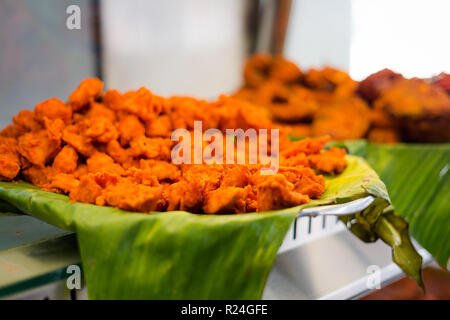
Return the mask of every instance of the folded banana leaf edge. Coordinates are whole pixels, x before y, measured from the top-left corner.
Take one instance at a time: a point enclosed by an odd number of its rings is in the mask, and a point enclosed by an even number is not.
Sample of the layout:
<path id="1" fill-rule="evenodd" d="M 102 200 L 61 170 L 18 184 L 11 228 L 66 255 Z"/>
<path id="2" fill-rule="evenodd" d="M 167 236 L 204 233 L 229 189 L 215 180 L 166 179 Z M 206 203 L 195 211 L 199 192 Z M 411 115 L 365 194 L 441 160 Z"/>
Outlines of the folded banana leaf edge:
<path id="1" fill-rule="evenodd" d="M 407 223 L 389 208 L 390 200 L 385 186 L 378 176 L 362 158 L 347 155 L 348 165 L 343 174 L 326 177 L 326 190 L 322 197 L 305 205 L 287 209 L 256 213 L 228 215 L 199 215 L 181 211 L 145 214 L 128 212 L 115 208 L 70 202 L 67 196 L 43 191 L 28 183 L 20 182 L 0 182 L 0 209 L 28 214 L 61 228 L 76 232 L 87 286 L 89 299 L 260 299 L 269 273 L 283 239 L 299 210 L 308 207 L 337 203 L 343 203 L 370 195 L 377 197 L 370 207 L 358 213 L 341 218 L 352 232 L 365 242 L 372 242 L 381 239 L 392 247 L 393 259 L 404 271 L 422 286 L 421 271 L 422 258 L 415 250 L 409 238 Z"/>
<path id="2" fill-rule="evenodd" d="M 450 264 L 450 143 L 436 144 L 421 144 L 405 143 L 389 145 L 368 143 L 365 139 L 335 143 L 339 146 L 346 147 L 351 154 L 363 157 L 377 173 L 386 185 L 394 208 L 410 225 L 410 233 L 436 260 L 443 268 L 449 270 Z"/>

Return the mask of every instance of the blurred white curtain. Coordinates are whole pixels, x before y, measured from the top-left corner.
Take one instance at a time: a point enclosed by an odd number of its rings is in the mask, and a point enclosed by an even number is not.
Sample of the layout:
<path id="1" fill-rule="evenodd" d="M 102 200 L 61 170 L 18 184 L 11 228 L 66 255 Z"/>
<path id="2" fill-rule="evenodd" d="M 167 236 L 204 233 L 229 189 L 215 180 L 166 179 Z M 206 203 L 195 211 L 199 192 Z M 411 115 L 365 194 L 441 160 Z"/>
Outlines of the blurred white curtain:
<path id="1" fill-rule="evenodd" d="M 103 65 L 104 77 L 107 87 L 123 90 L 136 89 L 144 85 L 154 92 L 163 95 L 185 94 L 208 98 L 212 98 L 221 93 L 231 92 L 238 87 L 241 82 L 242 66 L 245 60 L 245 47 L 244 18 L 246 1 L 238 0 L 165 0 L 107 0 L 101 2 L 102 13 Z"/>

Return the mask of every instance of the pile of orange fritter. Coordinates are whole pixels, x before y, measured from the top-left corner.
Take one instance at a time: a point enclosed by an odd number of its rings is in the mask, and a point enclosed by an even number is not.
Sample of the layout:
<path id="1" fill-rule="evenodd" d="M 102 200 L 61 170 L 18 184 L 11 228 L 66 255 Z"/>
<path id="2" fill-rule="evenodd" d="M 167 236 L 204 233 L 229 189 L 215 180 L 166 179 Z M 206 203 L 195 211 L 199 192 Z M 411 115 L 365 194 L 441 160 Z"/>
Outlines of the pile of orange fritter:
<path id="1" fill-rule="evenodd" d="M 443 73 L 430 79 L 404 78 L 401 74 L 385 69 L 371 75 L 360 82 L 353 80 L 346 72 L 328 67 L 303 71 L 296 65 L 280 56 L 272 56 L 259 54 L 250 58 L 244 66 L 243 77 L 244 82 L 242 88 L 235 93 L 234 97 L 261 106 L 273 120 L 296 136 L 320 136 L 326 134 L 337 140 L 348 140 L 365 138 L 374 143 L 420 142 L 448 142 L 450 138 L 450 75 Z"/>
<path id="2" fill-rule="evenodd" d="M 171 160 L 171 149 L 177 143 L 171 140 L 172 130 L 180 128 L 193 130 L 195 120 L 202 121 L 203 129 L 216 128 L 223 132 L 227 129 L 273 129 L 273 124 L 252 104 L 223 95 L 213 102 L 186 97 L 160 97 L 145 88 L 121 94 L 116 90 L 103 91 L 103 84 L 99 79 L 90 78 L 83 81 L 65 103 L 55 97 L 38 104 L 33 111 L 23 110 L 13 117 L 13 123 L 2 130 L 0 136 L 0 181 L 28 181 L 44 190 L 70 195 L 70 200 L 140 212 L 183 210 L 195 213 L 216 214 L 229 214 L 271 210 L 295 206 L 320 197 L 324 191 L 325 185 L 324 177 L 318 173 L 336 174 L 342 172 L 346 167 L 345 150 L 336 148 L 322 149 L 330 137 L 290 141 L 281 130 L 279 140 L 279 168 L 276 174 L 262 175 L 260 171 L 261 164 L 185 164 L 175 165 Z"/>

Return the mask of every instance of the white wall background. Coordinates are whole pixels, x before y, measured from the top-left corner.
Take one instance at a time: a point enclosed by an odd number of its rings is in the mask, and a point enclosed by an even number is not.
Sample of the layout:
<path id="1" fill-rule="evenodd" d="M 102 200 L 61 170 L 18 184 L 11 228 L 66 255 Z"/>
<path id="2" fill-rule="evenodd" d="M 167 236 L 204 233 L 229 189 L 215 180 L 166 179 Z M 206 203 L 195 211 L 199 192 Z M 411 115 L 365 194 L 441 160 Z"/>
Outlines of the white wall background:
<path id="1" fill-rule="evenodd" d="M 104 46 L 104 74 L 106 86 L 123 90 L 135 89 L 144 85 L 156 93 L 162 95 L 185 94 L 208 98 L 217 96 L 218 94 L 235 90 L 241 84 L 241 72 L 245 57 L 244 27 L 245 1 L 239 0 L 170 0 L 166 1 L 156 0 L 102 0 L 102 11 Z"/>
<path id="2" fill-rule="evenodd" d="M 12 116 L 22 109 L 32 109 L 37 103 L 52 97 L 56 97 L 65 100 L 84 78 L 95 76 L 95 53 L 90 28 L 91 13 L 88 1 L 81 1 L 77 2 L 81 9 L 81 30 L 68 30 L 66 26 L 66 8 L 70 5 L 74 4 L 74 0 L 0 0 L 0 129 L 11 123 Z"/>
<path id="3" fill-rule="evenodd" d="M 293 0 L 291 18 L 285 46 L 285 54 L 305 69 L 330 65 L 349 71 L 351 76 L 359 80 L 374 72 L 387 67 L 402 73 L 408 77 L 429 77 L 443 71 L 450 72 L 450 0 Z"/>
<path id="4" fill-rule="evenodd" d="M 408 77 L 429 77 L 442 71 L 450 72 L 450 0 L 379 0 L 375 1 L 367 0 L 352 0 L 353 34 L 351 45 L 350 70 L 351 76 L 360 80 L 369 74 L 386 67 L 390 68 L 402 73 Z"/>
<path id="5" fill-rule="evenodd" d="M 351 19 L 351 0 L 294 0 L 292 4 L 290 20 L 286 37 L 285 50 L 285 55 L 290 59 L 297 63 L 303 69 L 316 68 L 328 65 L 336 67 L 341 69 L 348 70 L 350 61 Z"/>

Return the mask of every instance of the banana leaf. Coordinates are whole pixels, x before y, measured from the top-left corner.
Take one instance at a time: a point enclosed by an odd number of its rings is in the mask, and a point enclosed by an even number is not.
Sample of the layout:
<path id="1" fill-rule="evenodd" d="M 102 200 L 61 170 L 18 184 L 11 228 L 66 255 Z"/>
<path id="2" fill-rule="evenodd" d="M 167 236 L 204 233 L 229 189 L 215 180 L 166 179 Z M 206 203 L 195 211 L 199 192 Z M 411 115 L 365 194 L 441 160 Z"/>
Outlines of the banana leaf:
<path id="1" fill-rule="evenodd" d="M 400 213 L 410 224 L 410 233 L 423 247 L 429 251 L 442 267 L 449 270 L 450 250 L 450 144 L 411 144 L 379 145 L 361 141 L 349 141 L 343 143 L 352 154 L 364 157 L 386 185 L 396 211 Z"/>
<path id="2" fill-rule="evenodd" d="M 260 213 L 215 216 L 199 215 L 179 211 L 175 212 L 142 214 L 127 212 L 115 208 L 70 202 L 67 196 L 43 191 L 27 183 L 0 182 L 0 200 L 21 212 L 32 215 L 56 226 L 76 232 L 87 286 L 89 299 L 261 299 L 265 283 L 285 234 L 300 209 L 306 207 L 350 201 L 370 194 L 376 197 L 374 204 L 363 212 L 349 218 L 349 224 L 356 226 L 363 223 L 370 242 L 379 237 L 393 247 L 395 253 L 403 243 L 401 254 L 397 254 L 400 266 L 411 265 L 415 267 L 403 269 L 421 283 L 420 272 L 421 258 L 410 244 L 408 236 L 398 237 L 404 230 L 405 223 L 400 226 L 382 222 L 388 218 L 383 210 L 390 202 L 385 186 L 364 160 L 358 157 L 348 156 L 348 166 L 341 175 L 326 177 L 327 185 L 326 191 L 321 198 L 299 207 Z"/>

